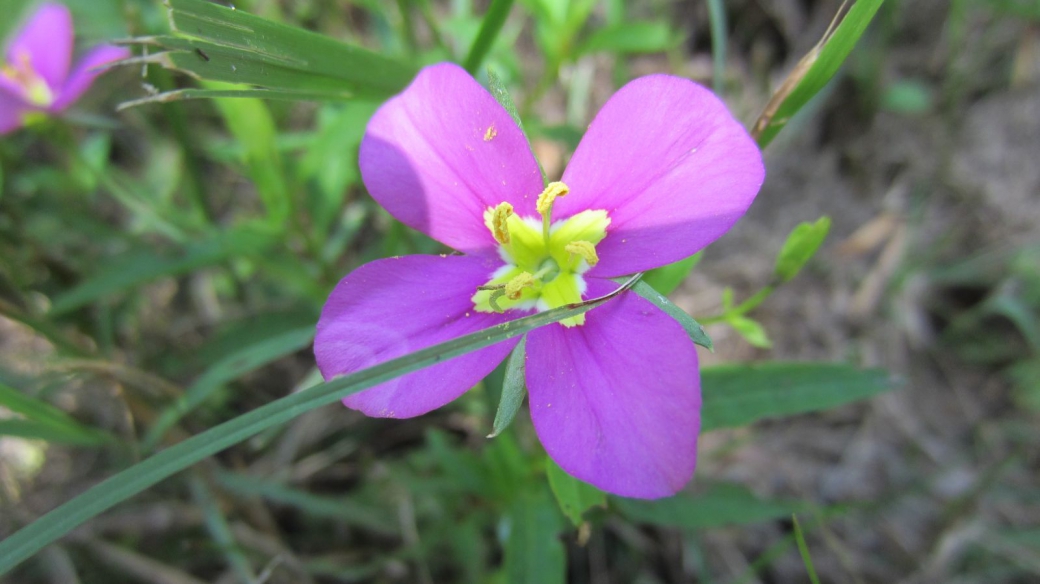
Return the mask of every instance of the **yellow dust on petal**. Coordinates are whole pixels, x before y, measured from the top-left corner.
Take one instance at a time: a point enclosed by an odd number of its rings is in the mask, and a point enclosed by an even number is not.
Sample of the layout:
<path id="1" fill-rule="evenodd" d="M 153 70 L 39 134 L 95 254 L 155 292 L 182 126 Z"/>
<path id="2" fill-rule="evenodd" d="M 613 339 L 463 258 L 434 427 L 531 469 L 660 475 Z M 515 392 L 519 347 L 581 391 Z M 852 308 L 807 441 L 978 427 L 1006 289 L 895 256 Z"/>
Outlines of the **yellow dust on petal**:
<path id="1" fill-rule="evenodd" d="M 487 129 L 484 135 L 484 141 L 489 142 L 497 136 L 497 132 L 493 124 L 487 128 Z"/>

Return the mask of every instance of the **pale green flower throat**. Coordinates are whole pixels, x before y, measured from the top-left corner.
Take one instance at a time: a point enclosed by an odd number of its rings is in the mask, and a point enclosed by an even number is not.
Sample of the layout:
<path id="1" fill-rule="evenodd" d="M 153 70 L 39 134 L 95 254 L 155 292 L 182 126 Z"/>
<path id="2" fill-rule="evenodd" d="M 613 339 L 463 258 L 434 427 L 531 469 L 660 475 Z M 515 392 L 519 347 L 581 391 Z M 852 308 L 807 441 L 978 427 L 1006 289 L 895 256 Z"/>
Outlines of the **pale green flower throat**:
<path id="1" fill-rule="evenodd" d="M 476 310 L 483 312 L 502 312 L 511 308 L 546 310 L 581 301 L 587 286 L 582 275 L 599 261 L 595 246 L 605 238 L 610 220 L 605 210 L 587 210 L 554 224 L 550 218 L 555 198 L 567 195 L 569 189 L 562 181 L 549 184 L 537 199 L 536 208 L 541 218 L 522 218 L 515 214 L 511 205 L 504 202 L 485 211 L 485 223 L 499 244 L 500 255 L 507 264 L 494 273 L 490 281 L 478 288 L 472 299 Z M 567 327 L 585 324 L 583 314 L 560 321 Z"/>

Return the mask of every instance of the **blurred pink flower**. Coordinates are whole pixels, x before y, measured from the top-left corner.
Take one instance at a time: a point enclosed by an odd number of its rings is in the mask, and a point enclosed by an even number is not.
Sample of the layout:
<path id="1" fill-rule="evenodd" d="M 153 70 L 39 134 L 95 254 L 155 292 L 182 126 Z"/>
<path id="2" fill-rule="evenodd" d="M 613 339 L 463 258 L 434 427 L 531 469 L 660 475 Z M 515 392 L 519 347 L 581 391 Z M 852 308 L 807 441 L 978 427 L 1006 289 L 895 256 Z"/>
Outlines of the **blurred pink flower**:
<path id="1" fill-rule="evenodd" d="M 125 48 L 104 45 L 93 48 L 84 55 L 70 72 L 72 58 L 74 31 L 71 15 L 67 7 L 59 3 L 45 2 L 15 34 L 7 49 L 0 70 L 0 134 L 8 133 L 22 126 L 35 114 L 56 114 L 66 109 L 86 91 L 99 73 L 96 68 L 131 55 Z"/>

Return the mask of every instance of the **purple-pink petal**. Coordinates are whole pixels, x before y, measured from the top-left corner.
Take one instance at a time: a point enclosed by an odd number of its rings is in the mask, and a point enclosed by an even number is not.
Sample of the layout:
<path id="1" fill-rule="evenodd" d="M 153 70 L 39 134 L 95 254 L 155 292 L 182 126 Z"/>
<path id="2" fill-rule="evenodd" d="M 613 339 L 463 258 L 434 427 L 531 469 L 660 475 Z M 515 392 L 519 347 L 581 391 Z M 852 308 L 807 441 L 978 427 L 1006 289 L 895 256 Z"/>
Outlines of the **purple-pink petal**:
<path id="1" fill-rule="evenodd" d="M 627 497 L 656 498 L 674 495 L 689 481 L 695 468 L 701 404 L 697 352 L 680 325 L 647 301 L 630 292 L 587 313 L 585 325 L 569 328 L 554 324 L 530 332 L 527 344 L 526 376 L 532 420 L 537 433 L 549 456 L 568 473 L 605 491 Z M 605 294 L 617 285 L 594 279 L 589 284 L 589 297 Z"/>
<path id="2" fill-rule="evenodd" d="M 22 126 L 23 122 L 23 117 L 29 109 L 19 95 L 13 94 L 0 85 L 0 135 L 8 133 Z"/>
<path id="3" fill-rule="evenodd" d="M 502 202 L 510 202 L 519 214 L 535 215 L 534 203 L 542 188 L 540 171 L 523 135 L 506 110 L 462 68 L 452 64 L 440 64 L 424 68 L 406 90 L 383 105 L 370 121 L 360 149 L 359 162 L 364 183 L 375 200 L 402 222 L 453 248 L 468 252 L 493 249 L 495 242 L 483 221 L 483 211 Z"/>
<path id="4" fill-rule="evenodd" d="M 378 260 L 361 266 L 343 278 L 330 295 L 319 320 L 314 348 L 318 366 L 325 379 L 352 373 L 411 352 L 504 322 L 511 317 L 501 314 L 476 312 L 470 299 L 478 286 L 486 283 L 502 261 L 493 256 L 405 256 Z M 477 383 L 500 363 L 519 340 L 512 339 L 403 376 L 345 398 L 344 404 L 369 416 L 403 418 L 418 416 L 451 402 Z"/>
<path id="5" fill-rule="evenodd" d="M 726 232 L 747 210 L 764 181 L 764 169 L 757 145 L 719 99 L 708 90 L 686 79 L 664 75 L 653 75 L 634 80 L 618 91 L 601 109 L 579 145 L 562 178 L 570 188 L 570 194 L 556 202 L 555 212 L 560 219 L 587 209 L 607 209 L 611 219 L 607 237 L 596 247 L 601 261 L 590 274 L 599 277 L 619 276 L 657 267 L 692 255 Z"/>
<path id="6" fill-rule="evenodd" d="M 50 109 L 55 112 L 62 111 L 78 99 L 90 86 L 96 77 L 102 73 L 97 68 L 131 56 L 131 52 L 126 48 L 107 45 L 101 45 L 90 50 L 80 59 L 75 68 L 62 87 Z"/>
<path id="7" fill-rule="evenodd" d="M 68 74 L 72 55 L 74 32 L 72 18 L 68 8 L 61 4 L 52 2 L 44 2 L 30 17 L 14 37 L 7 50 L 6 59 L 8 63 L 14 64 L 20 61 L 24 56 L 28 56 L 33 70 L 43 78 L 54 92 L 58 90 Z"/>

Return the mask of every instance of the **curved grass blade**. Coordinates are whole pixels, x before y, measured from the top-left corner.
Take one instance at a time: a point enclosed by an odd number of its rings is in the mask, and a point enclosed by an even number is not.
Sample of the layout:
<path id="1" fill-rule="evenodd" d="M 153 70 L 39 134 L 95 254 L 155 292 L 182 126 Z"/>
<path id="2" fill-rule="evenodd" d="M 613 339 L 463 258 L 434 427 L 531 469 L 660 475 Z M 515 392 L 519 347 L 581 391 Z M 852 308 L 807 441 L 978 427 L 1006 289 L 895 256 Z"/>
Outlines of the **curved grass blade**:
<path id="1" fill-rule="evenodd" d="M 633 291 L 659 308 L 679 323 L 694 343 L 713 351 L 713 343 L 701 325 L 689 315 L 670 301 L 647 283 L 640 281 L 633 286 Z"/>
<path id="2" fill-rule="evenodd" d="M 839 25 L 827 34 L 798 64 L 774 95 L 755 124 L 751 132 L 761 148 L 765 148 L 794 115 L 828 83 L 848 56 L 885 0 L 856 0 Z"/>
<path id="3" fill-rule="evenodd" d="M 815 570 L 813 562 L 801 528 L 796 515 L 792 513 L 792 518 L 794 533 L 799 551 L 811 582 L 813 584 L 821 584 Z"/>
<path id="4" fill-rule="evenodd" d="M 283 398 L 221 424 L 164 450 L 124 471 L 120 472 L 52 511 L 0 542 L 0 575 L 6 573 L 26 559 L 89 519 L 174 474 L 208 457 L 270 428 L 283 424 L 312 409 L 339 401 L 344 397 L 442 361 L 489 346 L 532 330 L 588 311 L 606 302 L 632 287 L 640 279 L 638 274 L 608 295 L 521 318 L 460 337 L 315 386 Z"/>
<path id="5" fill-rule="evenodd" d="M 513 4 L 513 0 L 493 0 L 483 19 L 476 38 L 471 46 L 463 63 L 463 67 L 473 76 L 486 56 L 502 28 Z"/>

